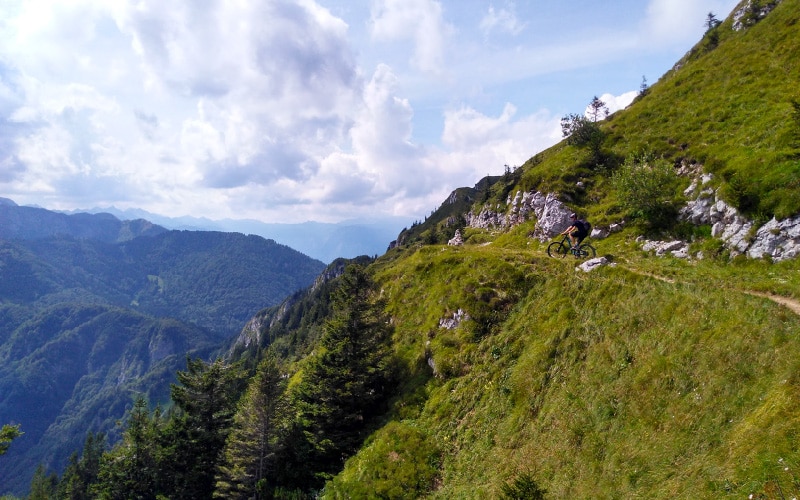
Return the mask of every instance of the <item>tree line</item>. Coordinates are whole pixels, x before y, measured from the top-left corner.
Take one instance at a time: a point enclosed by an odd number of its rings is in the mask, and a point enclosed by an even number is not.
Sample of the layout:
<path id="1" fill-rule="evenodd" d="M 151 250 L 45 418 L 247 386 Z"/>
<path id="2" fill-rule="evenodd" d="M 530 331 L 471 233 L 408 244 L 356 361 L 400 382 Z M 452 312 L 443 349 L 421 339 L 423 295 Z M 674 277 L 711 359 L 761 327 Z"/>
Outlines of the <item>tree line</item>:
<path id="1" fill-rule="evenodd" d="M 150 409 L 143 397 L 137 399 L 125 422 L 121 441 L 109 449 L 102 434 L 88 434 L 81 454 L 74 454 L 60 477 L 39 467 L 32 480 L 28 499 L 212 499 L 313 498 L 344 465 L 344 460 L 355 452 L 384 408 L 396 380 L 390 341 L 392 332 L 374 283 L 363 266 L 349 265 L 332 296 L 332 313 L 324 323 L 322 336 L 312 355 L 292 366 L 269 349 L 265 349 L 253 368 L 219 359 L 208 362 L 198 359 L 187 359 L 187 370 L 177 372 L 177 383 L 171 386 L 172 407 Z"/>

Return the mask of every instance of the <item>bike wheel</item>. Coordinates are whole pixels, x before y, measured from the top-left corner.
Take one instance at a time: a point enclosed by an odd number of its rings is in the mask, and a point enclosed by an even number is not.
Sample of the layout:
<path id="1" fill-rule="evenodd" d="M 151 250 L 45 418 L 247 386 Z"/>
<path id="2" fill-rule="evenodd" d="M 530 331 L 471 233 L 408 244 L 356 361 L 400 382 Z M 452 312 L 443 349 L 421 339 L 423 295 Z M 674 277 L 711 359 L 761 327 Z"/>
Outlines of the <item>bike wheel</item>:
<path id="1" fill-rule="evenodd" d="M 567 246 L 560 242 L 552 242 L 547 248 L 547 253 L 550 257 L 557 258 L 563 258 L 570 252 Z"/>
<path id="2" fill-rule="evenodd" d="M 580 257 L 585 258 L 593 258 L 596 256 L 596 252 L 594 248 L 589 244 L 582 244 L 579 248 L 579 253 Z"/>

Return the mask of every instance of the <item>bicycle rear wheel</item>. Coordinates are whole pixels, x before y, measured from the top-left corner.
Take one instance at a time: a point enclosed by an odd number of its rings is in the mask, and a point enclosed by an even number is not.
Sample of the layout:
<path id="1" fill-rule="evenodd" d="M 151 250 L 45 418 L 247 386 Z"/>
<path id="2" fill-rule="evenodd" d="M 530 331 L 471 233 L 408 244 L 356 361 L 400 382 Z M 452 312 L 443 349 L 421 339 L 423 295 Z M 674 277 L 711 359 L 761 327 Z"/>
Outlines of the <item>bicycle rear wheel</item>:
<path id="1" fill-rule="evenodd" d="M 594 248 L 589 244 L 582 244 L 579 248 L 579 256 L 582 258 L 592 258 L 596 257 L 596 252 Z"/>
<path id="2" fill-rule="evenodd" d="M 569 253 L 569 249 L 566 245 L 561 242 L 552 242 L 547 248 L 547 253 L 550 257 L 557 258 L 563 258 Z"/>

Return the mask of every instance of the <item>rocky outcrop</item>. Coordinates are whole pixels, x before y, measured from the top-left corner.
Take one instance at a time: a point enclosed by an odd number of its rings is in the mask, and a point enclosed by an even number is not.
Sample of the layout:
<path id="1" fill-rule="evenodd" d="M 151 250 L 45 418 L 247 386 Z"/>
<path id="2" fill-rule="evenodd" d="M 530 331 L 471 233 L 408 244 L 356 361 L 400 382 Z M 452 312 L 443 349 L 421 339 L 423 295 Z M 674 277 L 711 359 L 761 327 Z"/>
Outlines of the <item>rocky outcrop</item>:
<path id="1" fill-rule="evenodd" d="M 740 5 L 738 9 L 733 12 L 733 30 L 738 31 L 744 29 L 761 20 L 769 14 L 782 0 L 773 0 L 765 2 L 759 2 L 755 4 L 753 0 L 750 0 Z"/>
<path id="2" fill-rule="evenodd" d="M 515 195 L 513 199 L 509 197 L 507 201 L 507 210 L 502 212 L 502 204 L 495 207 L 485 207 L 477 214 L 471 212 L 466 215 L 467 226 L 472 227 L 486 229 L 507 229 L 523 222 L 535 214 L 546 204 L 546 196 L 538 192 L 526 192 L 518 191 Z"/>
<path id="3" fill-rule="evenodd" d="M 683 240 L 657 241 L 647 240 L 643 238 L 639 238 L 636 240 L 642 244 L 642 249 L 648 252 L 653 251 L 658 256 L 672 255 L 672 256 L 680 258 L 689 258 L 689 244 Z"/>
<path id="4" fill-rule="evenodd" d="M 439 327 L 450 330 L 457 328 L 463 321 L 470 319 L 470 316 L 463 309 L 459 308 L 455 313 L 453 313 L 452 317 L 442 318 L 439 321 Z"/>
<path id="5" fill-rule="evenodd" d="M 733 256 L 744 254 L 753 258 L 771 257 L 775 262 L 800 256 L 800 216 L 780 221 L 774 219 L 759 227 L 719 197 L 718 189 L 712 188 L 713 174 L 702 174 L 699 165 L 685 167 L 683 174 L 696 177 L 684 193 L 689 200 L 680 213 L 681 218 L 695 225 L 710 225 L 712 237 L 721 239 Z M 468 227 L 505 230 L 535 217 L 536 223 L 532 236 L 543 242 L 557 235 L 570 224 L 569 215 L 572 211 L 559 200 L 557 193 L 525 192 L 519 191 L 507 200 L 507 209 L 503 212 L 503 206 L 486 207 L 477 214 L 471 212 L 465 215 Z M 645 251 L 653 251 L 658 255 L 670 255 L 681 258 L 690 257 L 687 241 L 650 241 L 641 239 Z M 594 239 L 600 239 L 623 229 L 623 221 L 606 227 L 595 227 L 589 236 Z M 460 232 L 449 244 L 458 246 L 460 238 Z"/>
<path id="6" fill-rule="evenodd" d="M 692 182 L 684 193 L 690 200 L 680 213 L 682 218 L 696 225 L 711 224 L 711 235 L 722 240 L 733 256 L 745 254 L 753 258 L 762 258 L 768 256 L 776 261 L 786 260 L 800 255 L 800 216 L 779 221 L 774 218 L 760 228 L 752 221 L 743 216 L 733 207 L 720 198 L 718 190 L 708 187 L 713 178 L 713 174 L 704 174 Z"/>
<path id="7" fill-rule="evenodd" d="M 488 229 L 507 229 L 527 221 L 532 217 L 536 217 L 537 221 L 534 231 L 533 236 L 543 241 L 551 238 L 568 227 L 570 210 L 560 201 L 556 193 L 526 192 L 518 191 L 513 198 L 507 200 L 508 209 L 504 212 L 500 211 L 503 206 L 487 207 L 477 214 L 471 212 L 465 216 L 469 227 Z"/>
<path id="8" fill-rule="evenodd" d="M 747 251 L 748 256 L 755 258 L 760 258 L 768 255 L 776 261 L 794 258 L 800 255 L 800 216 L 779 221 L 774 218 L 759 228 L 756 233 L 754 238 Z"/>
<path id="9" fill-rule="evenodd" d="M 463 238 L 461 234 L 461 231 L 457 229 L 453 238 L 448 241 L 448 245 L 451 246 L 459 246 L 463 245 Z"/>

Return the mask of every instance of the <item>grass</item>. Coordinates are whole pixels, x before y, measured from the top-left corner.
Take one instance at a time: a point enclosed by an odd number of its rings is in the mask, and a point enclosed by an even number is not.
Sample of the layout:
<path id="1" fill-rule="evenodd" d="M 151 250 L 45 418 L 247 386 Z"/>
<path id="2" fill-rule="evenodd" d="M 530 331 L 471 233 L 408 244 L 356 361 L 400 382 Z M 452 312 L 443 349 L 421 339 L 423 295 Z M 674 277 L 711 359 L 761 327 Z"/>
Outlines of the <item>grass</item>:
<path id="1" fill-rule="evenodd" d="M 344 483 L 358 480 L 367 489 L 403 492 L 407 498 L 457 499 L 500 498 L 510 484 L 524 485 L 548 498 L 792 498 L 800 495 L 800 316 L 753 291 L 800 300 L 800 271 L 795 261 L 776 263 L 733 258 L 703 228 L 661 227 L 664 237 L 687 236 L 710 258 L 690 261 L 648 254 L 633 240 L 643 229 L 628 223 L 627 229 L 593 245 L 616 264 L 588 273 L 576 272 L 574 259 L 552 260 L 543 253 L 547 245 L 528 239 L 534 223 L 525 223 L 506 232 L 464 229 L 464 247 L 413 245 L 391 251 L 373 266 L 388 303 L 395 331 L 396 351 L 407 372 L 387 427 L 377 432 L 326 491 L 327 498 L 345 497 Z M 713 174 L 721 197 L 758 222 L 800 214 L 800 121 L 792 103 L 800 99 L 796 86 L 800 78 L 800 11 L 797 0 L 784 0 L 765 18 L 745 31 L 732 31 L 730 18 L 720 26 L 717 46 L 704 39 L 630 107 L 602 122 L 604 165 L 591 165 L 589 151 L 561 143 L 534 156 L 512 175 L 488 180 L 460 198 L 463 213 L 472 195 L 475 213 L 485 206 L 504 207 L 508 196 L 519 190 L 557 193 L 599 226 L 617 222 L 627 216 L 609 175 L 631 155 L 647 153 L 675 164 L 698 164 Z M 445 205 L 408 239 L 419 242 L 421 230 L 447 234 L 446 219 L 454 215 Z M 450 331 L 438 325 L 461 308 L 472 318 Z M 380 474 L 388 458 L 404 465 L 395 479 Z M 394 438 L 397 433 L 409 436 L 413 451 Z M 436 464 L 436 478 L 429 477 L 431 464 Z"/>
<path id="2" fill-rule="evenodd" d="M 800 213 L 800 118 L 792 104 L 800 99 L 797 84 L 800 79 L 800 37 L 796 35 L 800 12 L 795 1 L 783 1 L 768 16 L 747 30 L 733 32 L 730 19 L 719 26 L 720 44 L 711 50 L 702 39 L 676 68 L 667 73 L 648 89 L 647 95 L 602 122 L 600 127 L 607 136 L 602 147 L 607 160 L 602 168 L 590 166 L 586 149 L 560 143 L 530 159 L 521 169 L 519 189 L 558 193 L 583 208 L 598 223 L 616 222 L 625 215 L 616 202 L 618 195 L 606 177 L 630 156 L 644 153 L 676 163 L 700 163 L 706 172 L 715 173 L 723 197 L 750 217 L 764 222 L 773 216 L 782 219 Z M 577 181 L 583 181 L 585 188 L 576 187 Z"/>
<path id="3" fill-rule="evenodd" d="M 438 463 L 438 476 L 413 494 L 430 498 L 499 498 L 504 484 L 518 477 L 533 478 L 548 498 L 737 498 L 779 491 L 798 495 L 792 467 L 800 462 L 795 436 L 800 432 L 800 341 L 800 318 L 768 300 L 733 291 L 745 285 L 796 293 L 798 276 L 782 277 L 789 266 L 752 262 L 731 265 L 718 262 L 689 263 L 648 256 L 613 242 L 599 242 L 623 264 L 586 274 L 574 271 L 574 261 L 548 259 L 541 250 L 511 234 L 491 244 L 459 247 L 431 246 L 403 253 L 376 274 L 391 305 L 398 349 L 417 385 L 398 399 L 395 421 L 416 441 L 417 456 L 400 446 L 387 433 L 378 431 L 364 451 L 349 461 L 341 477 L 366 479 L 377 474 L 370 465 L 383 463 L 374 450 L 403 459 L 409 470 L 430 471 L 429 463 Z M 503 299 L 502 317 L 488 318 L 489 326 L 467 322 L 454 330 L 440 330 L 438 321 L 461 307 L 468 312 L 498 297 Z M 630 271 L 626 266 L 677 280 L 669 283 Z M 450 367 L 433 377 L 426 360 Z M 388 491 L 393 485 L 380 483 Z"/>

